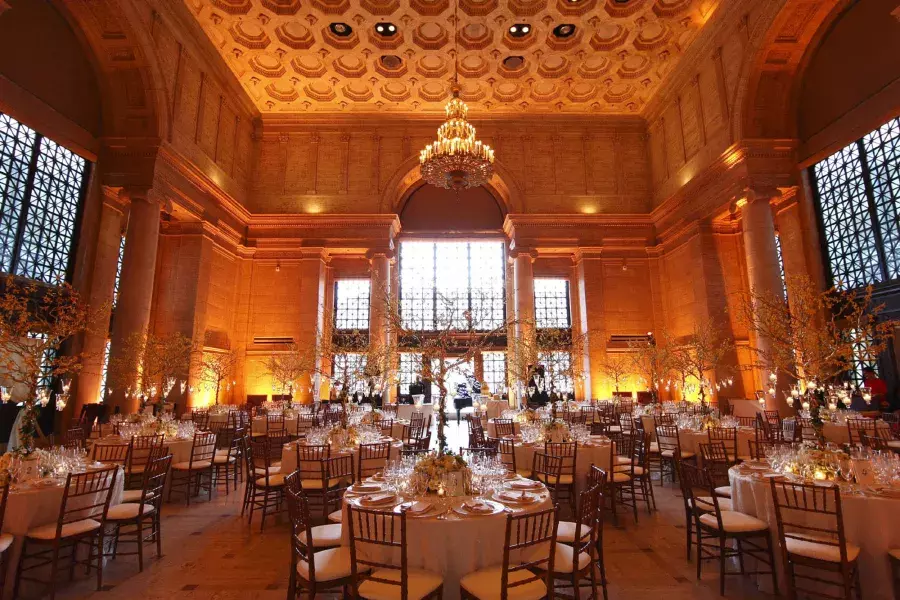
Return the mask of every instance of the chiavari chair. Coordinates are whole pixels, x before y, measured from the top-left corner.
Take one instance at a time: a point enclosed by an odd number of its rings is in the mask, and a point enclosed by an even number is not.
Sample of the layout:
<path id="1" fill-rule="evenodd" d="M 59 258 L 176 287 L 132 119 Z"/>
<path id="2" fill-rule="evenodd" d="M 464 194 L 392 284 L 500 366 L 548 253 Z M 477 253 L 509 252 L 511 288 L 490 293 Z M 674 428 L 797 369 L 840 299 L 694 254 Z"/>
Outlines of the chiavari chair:
<path id="1" fill-rule="evenodd" d="M 516 474 L 524 478 L 530 478 L 532 475 L 532 471 L 526 467 L 518 467 L 516 461 L 514 440 L 509 439 L 497 439 L 497 451 L 501 460 L 509 472 Z"/>
<path id="2" fill-rule="evenodd" d="M 805 441 L 818 442 L 818 437 L 816 431 L 811 419 L 809 418 L 798 417 L 796 420 L 800 429 L 800 437 L 801 441 Z"/>
<path id="3" fill-rule="evenodd" d="M 341 545 L 342 535 L 342 527 L 339 520 L 335 522 L 322 525 L 313 525 L 309 527 L 311 537 L 310 541 L 311 543 L 310 548 L 318 549 L 333 548 Z M 287 498 L 291 492 L 301 495 L 306 506 L 306 510 L 309 511 L 309 498 L 303 490 L 299 473 L 295 471 L 284 478 L 284 492 Z M 311 525 L 311 518 L 306 521 Z M 340 509 L 335 512 L 341 513 Z"/>
<path id="4" fill-rule="evenodd" d="M 762 440 L 761 441 L 749 440 L 748 443 L 751 459 L 760 461 L 767 459 L 767 449 L 777 447 L 790 447 L 792 443 L 778 440 L 774 441 Z"/>
<path id="5" fill-rule="evenodd" d="M 728 472 L 731 467 L 735 464 L 729 455 L 724 442 L 719 440 L 700 444 L 700 449 L 703 467 L 705 468 L 716 486 L 715 491 L 716 495 L 723 498 L 732 498 L 732 492 Z"/>
<path id="6" fill-rule="evenodd" d="M 604 600 L 608 598 L 607 580 L 604 557 L 603 532 L 604 517 L 603 512 L 606 506 L 606 498 L 608 487 L 608 477 L 606 471 L 592 464 L 588 473 L 588 487 L 594 489 L 598 489 L 598 512 L 596 525 L 597 531 L 597 541 L 596 546 L 597 558 L 596 562 L 600 577 L 600 584 L 603 590 Z"/>
<path id="7" fill-rule="evenodd" d="M 560 477 L 555 484 L 557 489 L 554 492 L 555 501 L 558 502 L 561 495 L 566 496 L 574 513 L 575 507 L 576 488 L 575 475 L 577 462 L 578 442 L 545 442 L 544 447 L 544 452 L 549 455 L 562 457 L 562 465 L 560 473 Z"/>
<path id="8" fill-rule="evenodd" d="M 598 420 L 591 423 L 590 427 L 590 431 L 591 435 L 597 436 L 602 435 L 610 435 L 610 425 L 602 420 Z"/>
<path id="9" fill-rule="evenodd" d="M 616 464 L 614 459 L 611 476 L 609 476 L 607 484 L 609 492 L 610 509 L 614 522 L 618 525 L 618 518 L 617 505 L 632 509 L 635 521 L 638 519 L 635 486 L 635 475 L 634 471 L 635 465 L 633 459 L 635 455 L 635 435 L 619 434 L 615 443 L 616 451 L 619 456 L 631 458 L 627 463 Z"/>
<path id="10" fill-rule="evenodd" d="M 80 427 L 73 427 L 66 431 L 63 441 L 63 446 L 68 449 L 76 449 L 80 450 L 85 448 L 86 437 L 84 429 Z"/>
<path id="11" fill-rule="evenodd" d="M 556 563 L 558 554 L 556 535 L 558 519 L 556 507 L 537 512 L 518 515 L 507 514 L 502 565 L 490 567 L 467 574 L 460 581 L 460 595 L 462 600 L 533 599 L 552 598 L 552 574 L 559 568 Z"/>
<path id="12" fill-rule="evenodd" d="M 801 441 L 803 431 L 801 426 L 796 419 L 786 419 L 782 421 L 781 432 L 781 436 L 786 441 L 797 442 Z"/>
<path id="13" fill-rule="evenodd" d="M 703 562 L 713 560 L 719 561 L 720 595 L 725 596 L 725 580 L 727 575 L 759 575 L 768 574 L 772 576 L 773 589 L 778 590 L 773 548 L 768 526 L 765 522 L 752 516 L 731 510 L 722 510 L 726 501 L 714 494 L 714 485 L 707 471 L 694 465 L 682 462 L 680 466 L 683 493 L 686 494 L 696 532 L 697 558 L 697 580 L 701 579 Z M 769 571 L 748 571 L 743 568 L 745 554 L 769 567 Z M 732 558 L 737 558 L 741 567 L 737 573 L 727 571 L 726 565 Z"/>
<path id="14" fill-rule="evenodd" d="M 330 456 L 313 460 L 310 456 L 303 457 L 302 463 L 298 459 L 298 473 L 301 486 L 304 492 L 310 500 L 316 499 L 322 504 L 323 518 L 328 518 L 330 506 L 335 502 L 339 504 L 344 492 L 353 481 L 353 459 L 351 455 L 344 455 L 340 456 Z M 313 472 L 318 466 L 318 473 Z"/>
<path id="15" fill-rule="evenodd" d="M 372 425 L 376 428 L 380 430 L 382 436 L 389 437 L 393 437 L 393 429 L 394 419 L 390 418 L 385 418 L 387 419 L 382 419 L 373 421 Z"/>
<path id="16" fill-rule="evenodd" d="M 248 522 L 252 524 L 254 512 L 259 509 L 261 513 L 260 531 L 263 532 L 267 516 L 276 515 L 281 512 L 285 480 L 285 475 L 281 473 L 280 467 L 273 465 L 272 454 L 268 440 L 263 437 L 252 438 L 243 437 L 243 452 L 247 477 L 247 482 L 241 516 L 248 512 Z"/>
<path id="17" fill-rule="evenodd" d="M 360 444 L 357 459 L 356 481 L 361 481 L 365 478 L 374 475 L 383 471 L 390 458 L 391 442 L 376 442 L 378 443 Z"/>
<path id="18" fill-rule="evenodd" d="M 297 415 L 297 432 L 299 437 L 304 437 L 312 429 L 318 426 L 318 419 L 316 414 L 311 412 L 302 412 Z"/>
<path id="19" fill-rule="evenodd" d="M 421 457 L 426 455 L 430 453 L 430 449 L 426 448 L 409 448 L 405 447 L 401 449 L 400 454 L 403 457 Z"/>
<path id="20" fill-rule="evenodd" d="M 215 455 L 216 436 L 212 433 L 206 432 L 195 432 L 190 457 L 187 461 L 172 464 L 172 477 L 167 500 L 171 501 L 173 492 L 184 493 L 188 507 L 195 490 L 197 496 L 205 488 L 211 501 L 214 489 L 213 482 L 213 459 Z"/>
<path id="21" fill-rule="evenodd" d="M 860 437 L 860 433 L 864 433 L 873 438 L 876 434 L 876 423 L 873 419 L 861 418 L 848 418 L 846 422 L 849 438 L 849 443 L 853 445 L 861 443 Z"/>
<path id="22" fill-rule="evenodd" d="M 411 597 L 421 600 L 440 600 L 443 590 L 443 580 L 442 575 L 419 569 L 410 569 L 408 565 L 408 551 L 406 509 L 398 513 L 355 507 L 350 505 L 347 510 L 351 559 L 351 577 L 352 597 L 373 600 L 406 600 Z M 376 558 L 371 549 L 381 549 Z M 414 590 L 412 597 L 409 593 Z"/>
<path id="23" fill-rule="evenodd" d="M 315 544 L 311 514 L 307 498 L 299 488 L 295 486 L 293 480 L 297 478 L 295 473 L 287 476 L 285 494 L 291 526 L 291 566 L 289 578 L 289 598 L 300 598 L 304 592 L 313 598 L 317 593 L 329 590 L 342 589 L 346 598 L 348 595 L 348 586 L 351 581 L 351 565 L 349 547 L 339 545 L 323 549 Z"/>
<path id="24" fill-rule="evenodd" d="M 22 581 L 44 585 L 48 589 L 49 600 L 54 600 L 61 559 L 65 560 L 71 576 L 76 564 L 85 565 L 89 574 L 92 569 L 96 572 L 98 592 L 103 586 L 103 552 L 107 515 L 118 472 L 118 466 L 81 473 L 70 473 L 67 477 L 56 522 L 30 529 L 24 537 L 16 573 L 13 597 L 19 597 L 19 588 Z M 83 544 L 90 548 L 86 560 L 79 559 L 77 551 Z M 60 551 L 67 547 L 72 554 L 64 557 Z M 34 578 L 25 574 L 37 570 Z M 49 578 L 44 570 L 50 566 Z"/>
<path id="25" fill-rule="evenodd" d="M 875 437 L 885 450 L 892 451 L 896 453 L 900 453 L 900 441 L 889 427 L 876 427 L 875 432 Z"/>
<path id="26" fill-rule="evenodd" d="M 733 465 L 746 459 L 747 457 L 739 452 L 737 429 L 733 427 L 710 427 L 707 431 L 708 439 L 711 444 L 721 442 L 725 448 L 728 461 Z"/>
<path id="27" fill-rule="evenodd" d="M 771 428 L 776 429 L 781 429 L 782 421 L 780 414 L 778 410 L 764 410 L 763 412 L 764 420 L 769 424 Z"/>
<path id="28" fill-rule="evenodd" d="M 161 548 L 161 522 L 160 517 L 163 500 L 163 494 L 172 459 L 171 454 L 153 459 L 143 474 L 143 482 L 140 497 L 136 503 L 126 502 L 109 508 L 107 518 L 111 525 L 115 526 L 112 558 L 122 555 L 138 555 L 139 571 L 143 572 L 143 547 L 145 543 L 156 543 L 157 558 L 162 557 Z M 130 543 L 136 545 L 135 552 L 120 552 L 119 543 Z"/>
<path id="29" fill-rule="evenodd" d="M 582 406 L 580 410 L 584 424 L 589 425 L 593 423 L 595 419 L 596 412 L 596 408 L 593 404 L 589 406 Z"/>
<path id="30" fill-rule="evenodd" d="M 495 437 L 500 438 L 515 435 L 515 427 L 512 419 L 503 419 L 499 418 L 494 420 L 493 422 L 495 429 Z"/>
<path id="31" fill-rule="evenodd" d="M 738 424 L 739 427 L 753 428 L 756 427 L 757 420 L 755 416 L 737 416 Z"/>
<path id="32" fill-rule="evenodd" d="M 193 409 L 191 413 L 191 419 L 197 429 L 202 431 L 207 430 L 209 426 L 210 416 L 208 410 L 202 409 Z"/>
<path id="33" fill-rule="evenodd" d="M 619 400 L 617 408 L 617 412 L 619 415 L 626 414 L 630 414 L 633 412 L 634 404 L 633 400 Z"/>
<path id="34" fill-rule="evenodd" d="M 93 444 L 91 451 L 91 460 L 98 462 L 115 464 L 125 467 L 128 462 L 131 450 L 131 443 L 126 444 L 118 443 L 98 443 Z"/>
<path id="35" fill-rule="evenodd" d="M 395 420 L 398 418 L 398 406 L 395 404 L 384 404 L 381 410 L 386 417 L 389 417 Z"/>
<path id="36" fill-rule="evenodd" d="M 125 470 L 125 487 L 131 489 L 142 484 L 144 471 L 149 465 L 155 452 L 159 452 L 163 445 L 165 439 L 163 434 L 156 435 L 138 436 L 133 436 L 129 443 L 130 451 Z"/>
<path id="37" fill-rule="evenodd" d="M 545 484 L 553 496 L 554 504 L 558 504 L 558 493 L 561 486 L 563 462 L 563 457 L 551 455 L 545 452 L 535 452 L 532 464 L 532 470 L 533 478 Z"/>
<path id="38" fill-rule="evenodd" d="M 586 578 L 590 582 L 592 598 L 597 598 L 597 579 L 594 567 L 594 556 L 597 544 L 597 525 L 600 512 L 599 503 L 600 499 L 599 488 L 594 487 L 581 491 L 574 523 L 557 522 L 557 528 L 554 563 L 550 573 L 552 585 L 556 580 L 565 580 L 576 592 L 581 586 L 581 580 Z"/>
<path id="39" fill-rule="evenodd" d="M 634 491 L 636 503 L 641 501 L 645 502 L 648 514 L 652 514 L 651 505 L 652 503 L 652 510 L 656 510 L 655 495 L 653 489 L 651 477 L 650 460 L 649 448 L 651 443 L 649 434 L 640 435 L 636 431 L 633 435 L 634 440 L 633 469 L 633 477 L 635 484 Z"/>
<path id="40" fill-rule="evenodd" d="M 680 438 L 677 424 L 666 425 L 662 424 L 657 419 L 656 429 L 657 442 L 660 450 L 661 470 L 661 482 L 664 482 L 664 476 L 667 471 L 671 474 L 673 482 L 677 475 L 676 462 L 683 460 L 690 460 L 695 458 L 695 453 L 688 451 L 682 451 L 680 444 Z"/>
<path id="41" fill-rule="evenodd" d="M 227 427 L 220 430 L 217 435 L 216 442 L 216 449 L 213 460 L 213 484 L 216 488 L 223 483 L 226 497 L 229 493 L 232 486 L 236 492 L 241 460 L 242 439 L 244 435 L 244 430 Z"/>
<path id="42" fill-rule="evenodd" d="M 860 547 L 848 541 L 845 534 L 840 488 L 836 486 L 822 486 L 784 480 L 777 481 L 773 478 L 770 483 L 779 539 L 783 554 L 789 597 L 796 599 L 798 592 L 805 592 L 821 597 L 825 595 L 820 587 L 828 585 L 841 595 L 826 597 L 852 599 L 854 589 L 858 599 L 861 595 L 857 560 L 860 553 Z M 813 589 L 800 587 L 807 582 L 811 582 Z M 826 578 L 825 574 L 832 574 L 836 579 Z"/>

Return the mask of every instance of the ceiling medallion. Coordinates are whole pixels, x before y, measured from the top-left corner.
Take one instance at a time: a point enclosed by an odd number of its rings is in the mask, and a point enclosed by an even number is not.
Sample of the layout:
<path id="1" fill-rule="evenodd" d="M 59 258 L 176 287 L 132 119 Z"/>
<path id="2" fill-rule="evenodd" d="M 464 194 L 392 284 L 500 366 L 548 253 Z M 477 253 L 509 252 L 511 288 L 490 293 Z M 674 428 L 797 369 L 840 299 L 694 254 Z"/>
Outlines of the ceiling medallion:
<path id="1" fill-rule="evenodd" d="M 480 186 L 489 181 L 493 174 L 494 151 L 490 147 L 475 139 L 476 135 L 475 129 L 467 120 L 468 107 L 459 97 L 459 88 L 454 84 L 453 97 L 446 106 L 447 119 L 437 131 L 438 140 L 426 146 L 420 153 L 420 161 L 422 177 L 426 182 L 438 187 L 457 191 Z"/>

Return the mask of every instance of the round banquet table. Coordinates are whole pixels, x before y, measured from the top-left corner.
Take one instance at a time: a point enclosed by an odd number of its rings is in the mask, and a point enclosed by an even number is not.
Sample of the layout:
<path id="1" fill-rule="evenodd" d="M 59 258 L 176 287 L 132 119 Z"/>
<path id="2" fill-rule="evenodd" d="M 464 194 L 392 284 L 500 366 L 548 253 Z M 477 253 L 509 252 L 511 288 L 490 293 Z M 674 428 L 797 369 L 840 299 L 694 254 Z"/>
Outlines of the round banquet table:
<path id="1" fill-rule="evenodd" d="M 863 495 L 848 492 L 841 495 L 844 527 L 847 540 L 861 547 L 861 552 L 858 560 L 862 593 L 864 600 L 888 600 L 893 598 L 892 576 L 888 555 L 888 549 L 900 548 L 900 522 L 896 519 L 900 508 L 900 490 L 895 490 L 885 495 L 870 493 Z M 779 584 L 786 592 L 786 581 L 779 552 L 777 525 L 769 480 L 759 471 L 752 471 L 739 467 L 733 467 L 729 472 L 734 510 L 756 517 L 768 523 L 775 550 Z M 771 588 L 771 577 L 767 575 L 757 576 L 757 581 L 761 588 Z"/>
<path id="2" fill-rule="evenodd" d="M 265 416 L 253 417 L 251 426 L 253 434 L 258 434 L 263 435 L 267 433 L 267 417 Z M 297 416 L 293 417 L 285 417 L 284 422 L 284 430 L 290 434 L 297 432 L 298 422 Z"/>
<path id="3" fill-rule="evenodd" d="M 163 445 L 168 448 L 172 456 L 172 464 L 190 461 L 193 444 L 193 438 L 183 439 L 167 439 L 164 440 Z M 92 444 L 100 443 L 101 444 L 128 444 L 128 440 L 117 435 L 115 436 L 109 436 L 92 441 Z"/>
<path id="4" fill-rule="evenodd" d="M 577 450 L 575 470 L 576 493 L 579 493 L 587 488 L 591 464 L 595 465 L 609 473 L 611 472 L 611 461 L 613 445 L 608 439 L 604 438 L 599 440 L 590 442 L 591 445 L 579 444 Z M 544 445 L 540 443 L 532 444 L 527 444 L 517 441 L 514 446 L 516 465 L 519 470 L 532 468 L 535 454 L 544 450 Z"/>
<path id="5" fill-rule="evenodd" d="M 709 443 L 709 435 L 707 431 L 700 431 L 681 429 L 679 432 L 679 445 L 682 451 L 690 452 L 699 457 L 701 456 L 700 445 Z M 750 455 L 750 449 L 749 442 L 755 439 L 755 432 L 753 428 L 737 427 L 737 448 L 738 458 L 747 459 Z M 726 442 L 726 447 L 730 455 L 731 444 Z"/>
<path id="6" fill-rule="evenodd" d="M 504 411 L 511 409 L 507 400 L 488 400 L 486 404 L 486 412 L 489 419 L 501 417 Z"/>
<path id="7" fill-rule="evenodd" d="M 498 437 L 496 433 L 496 426 L 494 422 L 494 418 L 489 418 L 487 422 L 487 433 L 488 437 L 494 438 Z M 514 431 L 516 435 L 519 435 L 521 431 L 521 426 L 519 422 L 514 420 L 513 423 Z"/>
<path id="8" fill-rule="evenodd" d="M 453 507 L 461 506 L 469 497 L 447 498 L 447 512 L 435 511 L 434 516 L 413 517 L 407 514 L 407 547 L 408 565 L 410 569 L 423 569 L 443 575 L 443 600 L 458 600 L 460 596 L 459 580 L 467 574 L 480 569 L 502 564 L 504 551 L 507 512 L 498 510 L 495 514 L 464 516 L 454 511 Z M 552 507 L 551 495 L 542 484 L 535 492 L 537 500 L 526 507 L 509 505 L 505 508 L 515 514 L 534 512 Z M 342 540 L 343 545 L 349 545 L 349 530 L 346 507 L 349 502 L 358 507 L 359 496 L 348 491 L 344 498 L 344 506 Z M 383 510 L 398 510 L 400 505 L 388 504 Z M 384 561 L 391 560 L 389 555 L 381 555 L 380 560 Z M 429 496 L 426 500 L 437 502 L 436 497 Z M 498 509 L 504 505 L 497 503 Z"/>
<path id="9" fill-rule="evenodd" d="M 841 445 L 850 443 L 849 431 L 846 423 L 842 424 L 828 422 L 823 423 L 823 433 L 826 441 Z M 883 421 L 875 421 L 875 426 L 880 429 L 889 429 L 889 425 Z M 785 418 L 785 422 L 795 420 L 792 418 Z"/>
<path id="10" fill-rule="evenodd" d="M 397 418 L 406 421 L 410 421 L 413 412 L 422 412 L 427 423 L 432 415 L 434 408 L 434 404 L 422 404 L 420 407 L 413 404 L 399 404 L 397 407 Z"/>
<path id="11" fill-rule="evenodd" d="M 2 532 L 14 535 L 14 541 L 5 558 L 7 567 L 6 584 L 3 593 L 4 597 L 11 597 L 18 563 L 25 535 L 30 530 L 41 526 L 58 523 L 61 504 L 65 490 L 65 480 L 40 479 L 11 485 L 6 508 Z M 122 502 L 125 479 L 121 468 L 116 475 L 110 506 L 115 506 Z M 81 504 L 87 506 L 94 502 L 93 498 L 83 497 Z M 49 577 L 49 566 L 46 575 Z"/>
<path id="12" fill-rule="evenodd" d="M 296 444 L 300 442 L 292 442 L 284 445 L 282 451 L 281 472 L 287 475 L 297 469 L 297 463 Z M 346 449 L 339 451 L 332 450 L 331 457 L 342 456 L 349 454 L 353 456 L 353 464 L 354 474 L 357 467 L 357 456 L 359 452 L 359 445 L 348 450 Z M 403 445 L 402 441 L 392 440 L 389 455 L 389 461 L 398 457 Z"/>

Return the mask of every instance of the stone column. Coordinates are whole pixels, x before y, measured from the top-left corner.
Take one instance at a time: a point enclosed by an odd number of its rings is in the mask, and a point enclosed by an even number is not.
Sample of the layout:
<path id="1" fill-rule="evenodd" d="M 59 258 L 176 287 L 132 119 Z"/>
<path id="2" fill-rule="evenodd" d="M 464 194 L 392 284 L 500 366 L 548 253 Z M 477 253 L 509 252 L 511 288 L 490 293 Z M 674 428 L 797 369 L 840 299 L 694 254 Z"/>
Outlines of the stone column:
<path id="1" fill-rule="evenodd" d="M 817 281 L 808 263 L 806 254 L 808 246 L 806 243 L 801 208 L 797 198 L 797 193 L 780 203 L 775 218 L 782 249 L 782 254 L 786 278 L 801 276 L 808 276 L 813 281 Z M 790 297 L 790 289 L 787 293 Z"/>
<path id="2" fill-rule="evenodd" d="M 533 262 L 535 258 L 534 253 L 523 250 L 517 250 L 513 256 L 514 262 L 514 289 L 516 316 L 517 323 L 516 328 L 518 338 L 530 339 L 534 335 L 535 317 Z"/>
<path id="3" fill-rule="evenodd" d="M 581 277 L 581 258 L 573 256 L 573 264 L 570 271 L 569 280 L 569 292 L 571 308 L 571 321 L 572 335 L 576 338 L 583 336 L 583 347 L 577 350 L 582 353 L 581 362 L 582 377 L 574 379 L 574 388 L 576 400 L 590 400 L 590 370 L 589 349 L 587 345 L 587 323 L 583 305 L 584 299 L 584 292 Z"/>
<path id="4" fill-rule="evenodd" d="M 379 356 L 380 352 L 388 347 L 387 330 L 389 325 L 386 310 L 386 303 L 391 293 L 391 252 L 382 250 L 376 250 L 368 253 L 371 270 L 370 311 L 369 334 L 374 356 Z M 386 382 L 383 403 L 389 402 L 392 395 L 391 384 Z M 390 364 L 384 360 L 385 365 Z"/>
<path id="5" fill-rule="evenodd" d="M 88 295 L 88 303 L 94 307 L 105 307 L 98 316 L 98 321 L 93 329 L 84 334 L 82 368 L 78 378 L 73 413 L 77 418 L 84 404 L 101 402 L 104 391 L 101 386 L 103 363 L 109 331 L 109 322 L 113 299 L 115 278 L 122 234 L 124 210 L 117 193 L 108 188 L 104 188 L 100 214 L 97 242 Z"/>
<path id="6" fill-rule="evenodd" d="M 327 257 L 323 249 L 311 249 L 304 252 L 300 262 L 301 291 L 299 301 L 299 321 L 301 327 L 296 338 L 297 343 L 302 347 L 319 347 L 320 337 L 325 329 L 326 270 L 327 262 Z M 307 375 L 301 382 L 298 389 L 294 389 L 294 400 L 305 403 L 313 402 L 310 390 L 312 382 Z M 321 369 L 321 356 L 316 367 Z"/>
<path id="7" fill-rule="evenodd" d="M 774 221 L 770 204 L 770 195 L 750 190 L 741 204 L 742 227 L 745 257 L 749 287 L 753 293 L 783 297 L 783 290 L 777 255 Z M 775 398 L 767 395 L 767 408 L 777 409 L 786 415 L 790 410 L 780 389 Z M 757 337 L 756 344 L 759 349 L 768 349 L 770 340 Z M 759 373 L 760 383 L 764 385 L 771 370 Z"/>
<path id="8" fill-rule="evenodd" d="M 135 334 L 146 334 L 150 319 L 160 224 L 160 206 L 150 189 L 125 189 L 122 193 L 130 203 L 130 211 L 126 236 L 119 292 L 113 327 L 110 358 L 121 355 L 129 337 Z M 111 405 L 120 407 L 123 413 L 135 412 L 138 407 L 138 399 L 125 397 L 121 387 L 114 390 L 111 399 Z"/>

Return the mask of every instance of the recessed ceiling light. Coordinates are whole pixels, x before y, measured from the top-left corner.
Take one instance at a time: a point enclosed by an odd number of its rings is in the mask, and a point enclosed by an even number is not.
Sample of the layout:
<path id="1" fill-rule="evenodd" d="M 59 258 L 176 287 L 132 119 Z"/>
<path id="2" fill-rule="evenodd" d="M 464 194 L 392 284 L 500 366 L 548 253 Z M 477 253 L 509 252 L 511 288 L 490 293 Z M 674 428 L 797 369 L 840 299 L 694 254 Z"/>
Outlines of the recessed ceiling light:
<path id="1" fill-rule="evenodd" d="M 513 24 L 509 29 L 509 34 L 513 37 L 523 37 L 529 33 L 530 33 L 531 29 L 530 25 L 526 24 Z"/>
<path id="2" fill-rule="evenodd" d="M 391 70 L 394 70 L 398 68 L 402 65 L 402 60 L 399 56 L 395 55 L 384 55 L 380 57 L 380 59 L 383 66 Z"/>
<path id="3" fill-rule="evenodd" d="M 510 56 L 505 58 L 502 62 L 504 67 L 510 70 L 515 70 L 521 67 L 524 63 L 524 57 L 520 56 Z"/>
<path id="4" fill-rule="evenodd" d="M 341 37 L 349 37 L 352 33 L 352 27 L 345 23 L 338 22 L 336 23 L 330 23 L 329 28 L 334 35 Z"/>
<path id="5" fill-rule="evenodd" d="M 573 35 L 576 30 L 576 26 L 572 24 L 562 24 L 557 26 L 553 30 L 553 35 L 559 38 L 567 38 Z"/>
<path id="6" fill-rule="evenodd" d="M 390 37 L 394 36 L 397 32 L 397 27 L 391 23 L 384 22 L 382 23 L 376 23 L 375 28 L 376 33 L 382 36 L 386 37 Z"/>

